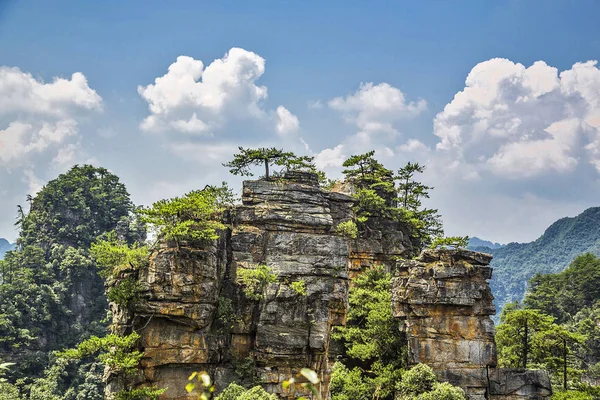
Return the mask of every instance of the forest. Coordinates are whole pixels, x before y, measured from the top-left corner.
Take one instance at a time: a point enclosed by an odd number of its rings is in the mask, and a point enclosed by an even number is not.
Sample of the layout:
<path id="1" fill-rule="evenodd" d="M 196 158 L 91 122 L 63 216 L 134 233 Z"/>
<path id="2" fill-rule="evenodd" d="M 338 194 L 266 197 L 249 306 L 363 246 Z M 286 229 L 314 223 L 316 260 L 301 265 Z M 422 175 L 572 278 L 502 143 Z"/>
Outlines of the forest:
<path id="1" fill-rule="evenodd" d="M 238 201 L 226 183 L 189 192 L 179 197 L 162 200 L 146 207 L 134 205 L 119 178 L 105 169 L 78 164 L 46 185 L 33 197 L 27 198 L 27 207 L 18 207 L 17 222 L 19 233 L 16 250 L 9 251 L 0 263 L 0 400 L 97 400 L 105 398 L 103 375 L 108 368 L 134 377 L 143 356 L 136 333 L 121 335 L 111 328 L 111 303 L 127 309 L 142 300 L 136 279 L 120 279 L 148 264 L 151 252 L 162 241 L 203 244 L 216 239 L 219 232 L 228 229 L 224 216 Z M 507 304 L 502 311 L 496 337 L 500 367 L 542 369 L 550 371 L 556 399 L 600 399 L 597 385 L 600 379 L 600 259 L 590 254 L 582 254 L 563 272 L 532 277 L 524 302 Z M 357 275 L 350 286 L 347 324 L 334 330 L 333 337 L 343 348 L 343 357 L 334 365 L 330 389 L 332 400 L 405 399 L 465 399 L 463 390 L 438 380 L 426 364 L 409 368 L 405 362 L 406 343 L 392 314 L 390 287 L 393 272 L 374 267 Z M 344 162 L 344 182 L 353 185 L 354 218 L 336 228 L 339 236 L 355 239 L 379 219 L 397 221 L 408 227 L 415 257 L 423 248 L 466 247 L 468 237 L 444 237 L 439 212 L 422 205 L 434 189 L 417 180 L 426 167 L 410 162 L 396 172 L 384 167 L 372 152 L 352 156 Z M 328 189 L 338 184 L 317 170 L 311 158 L 278 149 L 241 149 L 226 165 L 234 175 L 251 176 L 257 170 L 265 170 L 260 179 L 279 180 L 286 171 L 306 171 L 318 174 L 321 188 Z M 225 388 L 215 386 L 208 375 L 199 371 L 180 384 L 202 399 L 272 399 L 258 384 L 239 381 Z M 246 297 L 262 296 L 265 286 L 276 278 L 266 266 L 237 277 Z M 129 386 L 117 393 L 117 400 L 157 399 L 165 388 Z M 283 384 L 313 389 L 319 380 L 307 369 Z M 305 289 L 300 280 L 292 289 L 301 294 Z M 147 241 L 147 232 L 156 231 L 156 241 Z M 223 304 L 218 312 L 225 313 L 228 304 Z"/>

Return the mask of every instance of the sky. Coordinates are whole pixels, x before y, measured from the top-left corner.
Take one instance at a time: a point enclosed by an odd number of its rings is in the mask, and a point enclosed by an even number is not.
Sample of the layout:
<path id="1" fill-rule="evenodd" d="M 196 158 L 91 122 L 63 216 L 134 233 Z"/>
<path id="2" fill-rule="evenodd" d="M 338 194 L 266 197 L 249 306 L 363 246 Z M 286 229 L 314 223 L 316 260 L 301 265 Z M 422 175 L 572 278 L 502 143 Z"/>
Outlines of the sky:
<path id="1" fill-rule="evenodd" d="M 131 1 L 0 0 L 0 236 L 14 241 L 18 233 L 14 227 L 17 205 L 76 163 L 106 167 L 125 183 L 135 204 L 146 204 L 226 180 L 239 189 L 240 178 L 231 177 L 221 163 L 228 161 L 238 147 L 278 147 L 314 157 L 316 164 L 332 178 L 340 177 L 341 163 L 351 155 L 373 150 L 385 165 L 395 170 L 411 160 L 428 166 L 421 179 L 434 188 L 426 205 L 440 210 L 447 235 L 469 235 L 503 243 L 533 241 L 557 218 L 576 215 L 590 206 L 600 206 L 600 71 L 596 61 L 600 56 L 600 3 L 596 1 L 311 1 Z"/>

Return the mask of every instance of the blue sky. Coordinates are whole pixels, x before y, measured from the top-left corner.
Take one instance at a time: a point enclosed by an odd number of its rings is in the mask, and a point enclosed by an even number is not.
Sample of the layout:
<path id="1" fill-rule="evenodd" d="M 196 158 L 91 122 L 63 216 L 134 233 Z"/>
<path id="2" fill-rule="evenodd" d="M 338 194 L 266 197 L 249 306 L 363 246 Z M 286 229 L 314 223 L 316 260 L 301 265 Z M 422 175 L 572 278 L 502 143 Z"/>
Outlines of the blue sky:
<path id="1" fill-rule="evenodd" d="M 77 161 L 105 166 L 123 178 L 136 202 L 145 203 L 229 178 L 221 165 L 235 145 L 275 145 L 314 155 L 332 177 L 340 172 L 332 159 L 372 148 L 393 168 L 414 159 L 428 164 L 424 180 L 435 186 L 430 205 L 440 208 L 448 234 L 470 234 L 501 242 L 533 240 L 554 220 L 598 204 L 597 120 L 600 95 L 600 80 L 595 64 L 575 64 L 598 59 L 600 52 L 600 3 L 593 1 L 255 1 L 251 2 L 145 1 L 0 1 L 0 66 L 13 72 L 0 77 L 0 95 L 16 106 L 0 112 L 0 235 L 14 240 L 13 217 L 18 202 Z M 160 90 L 141 93 L 183 55 L 203 62 L 180 64 L 187 77 L 228 54 L 233 47 L 241 49 L 238 68 L 218 70 L 216 74 L 240 73 L 227 83 L 193 88 L 193 79 L 182 82 L 175 94 L 168 83 Z M 151 104 L 163 104 L 160 124 L 142 128 Z M 195 114 L 206 128 L 183 131 L 178 121 L 192 122 Z M 216 107 L 197 97 L 230 99 Z M 46 87 L 56 77 L 62 78 L 67 86 Z M 473 69 L 481 77 L 466 85 L 465 80 Z M 76 85 L 71 77 L 78 71 L 87 81 Z M 452 103 L 456 93 L 473 88 L 459 101 Z M 254 77 L 231 89 L 250 70 Z M 248 94 L 257 88 L 267 88 L 267 95 Z M 276 128 L 284 117 L 292 125 Z M 191 90 L 199 96 L 181 101 Z M 529 69 L 538 60 L 545 65 Z M 573 71 L 562 79 L 560 71 Z"/>

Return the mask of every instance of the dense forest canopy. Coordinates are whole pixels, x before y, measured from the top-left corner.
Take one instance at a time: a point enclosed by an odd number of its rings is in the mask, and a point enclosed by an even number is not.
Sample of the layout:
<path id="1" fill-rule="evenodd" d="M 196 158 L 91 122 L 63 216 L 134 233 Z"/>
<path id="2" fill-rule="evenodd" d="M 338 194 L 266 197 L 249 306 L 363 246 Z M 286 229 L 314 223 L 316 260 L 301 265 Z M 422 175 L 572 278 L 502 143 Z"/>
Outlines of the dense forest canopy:
<path id="1" fill-rule="evenodd" d="M 145 238 L 145 229 L 133 216 L 134 208 L 126 188 L 115 175 L 102 168 L 76 165 L 66 173 L 47 183 L 36 196 L 28 199 L 30 206 L 28 212 L 19 206 L 17 223 L 20 229 L 16 250 L 8 252 L 0 265 L 0 359 L 18 361 L 8 374 L 12 382 L 17 382 L 24 392 L 36 392 L 36 384 L 45 385 L 40 379 L 34 384 L 34 378 L 41 378 L 44 370 L 59 377 L 58 385 L 67 398 L 67 394 L 88 393 L 90 399 L 100 392 L 100 366 L 92 361 L 76 366 L 53 364 L 52 351 L 73 346 L 92 335 L 105 335 L 107 326 L 106 315 L 107 303 L 104 291 L 104 280 L 98 275 L 96 264 L 88 250 L 98 236 L 113 230 L 124 240 L 133 241 Z"/>
<path id="2" fill-rule="evenodd" d="M 559 273 L 546 275 L 538 274 L 530 280 L 530 290 L 522 303 L 509 303 L 502 312 L 496 338 L 500 365 L 506 367 L 544 368 L 550 371 L 555 386 L 579 390 L 595 398 L 600 397 L 600 390 L 587 382 L 598 382 L 600 373 L 600 259 L 594 255 L 587 253 L 576 258 L 567 269 Z"/>
<path id="3" fill-rule="evenodd" d="M 506 303 L 514 301 L 522 301 L 526 292 L 528 280 L 538 273 L 546 274 L 559 272 L 563 270 L 578 256 L 588 252 L 600 256 L 600 232 L 598 228 L 600 224 L 600 207 L 594 207 L 586 210 L 578 216 L 569 218 L 562 218 L 554 223 L 535 241 L 528 243 L 511 243 L 499 248 L 479 247 L 470 247 L 474 250 L 489 253 L 494 255 L 491 265 L 494 269 L 491 286 L 497 308 L 500 311 Z"/>

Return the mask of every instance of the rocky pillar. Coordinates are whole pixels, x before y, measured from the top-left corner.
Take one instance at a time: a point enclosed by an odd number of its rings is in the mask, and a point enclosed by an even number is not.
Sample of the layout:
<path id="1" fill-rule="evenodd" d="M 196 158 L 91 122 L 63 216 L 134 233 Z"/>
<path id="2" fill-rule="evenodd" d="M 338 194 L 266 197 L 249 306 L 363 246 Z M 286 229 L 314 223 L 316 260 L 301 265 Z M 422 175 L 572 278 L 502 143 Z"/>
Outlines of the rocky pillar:
<path id="1" fill-rule="evenodd" d="M 400 262 L 392 286 L 392 298 L 394 315 L 403 321 L 408 341 L 408 365 L 424 363 L 432 367 L 440 379 L 462 387 L 472 400 L 487 399 L 545 399 L 551 394 L 550 383 L 546 373 L 538 371 L 524 371 L 498 369 L 494 338 L 495 328 L 490 316 L 496 312 L 488 282 L 491 278 L 492 270 L 489 266 L 492 255 L 457 249 L 453 250 L 425 250 L 418 259 Z"/>

